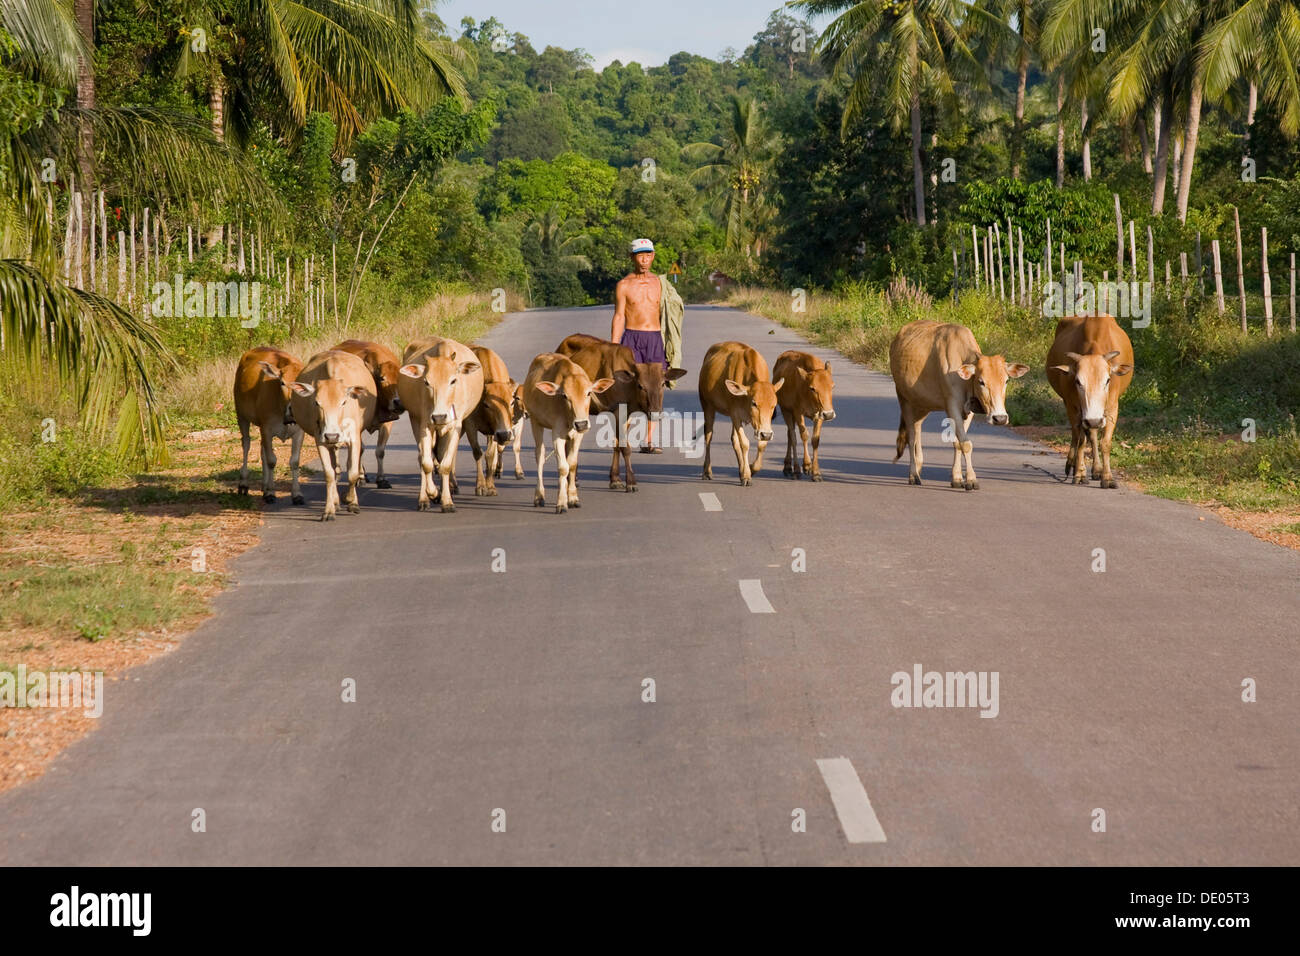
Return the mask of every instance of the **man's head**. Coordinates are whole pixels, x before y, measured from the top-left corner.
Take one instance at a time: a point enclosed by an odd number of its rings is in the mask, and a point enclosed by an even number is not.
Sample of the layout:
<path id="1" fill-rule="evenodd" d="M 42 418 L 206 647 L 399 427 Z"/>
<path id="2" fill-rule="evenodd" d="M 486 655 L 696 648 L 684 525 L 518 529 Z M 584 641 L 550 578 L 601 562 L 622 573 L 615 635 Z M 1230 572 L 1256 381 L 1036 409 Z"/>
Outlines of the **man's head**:
<path id="1" fill-rule="evenodd" d="M 648 274 L 654 259 L 655 250 L 651 240 L 644 238 L 633 240 L 630 246 L 630 254 L 636 270 L 639 274 Z"/>

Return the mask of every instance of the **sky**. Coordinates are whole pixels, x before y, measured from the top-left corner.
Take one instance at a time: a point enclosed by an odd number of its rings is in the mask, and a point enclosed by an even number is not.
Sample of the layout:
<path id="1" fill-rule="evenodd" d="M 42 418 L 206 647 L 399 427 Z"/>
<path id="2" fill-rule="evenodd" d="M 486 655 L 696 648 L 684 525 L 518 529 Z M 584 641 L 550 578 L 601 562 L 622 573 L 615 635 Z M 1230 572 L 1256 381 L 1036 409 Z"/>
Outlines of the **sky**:
<path id="1" fill-rule="evenodd" d="M 770 13 L 782 5 L 780 0 L 655 0 L 654 4 L 618 3 L 611 0 L 441 0 L 436 9 L 452 36 L 460 35 L 460 20 L 467 15 L 479 23 L 494 15 L 510 31 L 525 34 L 539 52 L 549 45 L 570 49 L 581 48 L 593 56 L 596 71 L 617 59 L 626 64 L 634 60 L 645 66 L 663 65 L 673 53 L 684 51 L 714 58 L 728 46 L 741 53 L 763 27 Z M 795 13 L 800 20 L 808 17 Z"/>

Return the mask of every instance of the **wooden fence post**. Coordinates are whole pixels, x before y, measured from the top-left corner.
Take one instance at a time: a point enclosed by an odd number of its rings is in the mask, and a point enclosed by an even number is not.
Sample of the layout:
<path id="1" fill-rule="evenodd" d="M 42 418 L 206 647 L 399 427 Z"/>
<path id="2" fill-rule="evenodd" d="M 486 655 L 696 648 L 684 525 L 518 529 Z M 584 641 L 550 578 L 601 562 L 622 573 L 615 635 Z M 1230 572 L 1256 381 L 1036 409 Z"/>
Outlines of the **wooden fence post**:
<path id="1" fill-rule="evenodd" d="M 1117 229 L 1117 281 L 1123 281 L 1124 253 L 1124 233 L 1120 199 L 1117 193 L 1113 194 Z"/>
<path id="2" fill-rule="evenodd" d="M 1273 328 L 1273 313 L 1271 293 L 1271 286 L 1268 262 L 1268 240 L 1266 227 L 1261 227 L 1261 253 L 1262 287 L 1264 302 L 1265 323 L 1266 337 L 1271 337 Z"/>
<path id="3" fill-rule="evenodd" d="M 1218 315 L 1224 314 L 1225 310 L 1221 264 L 1221 256 L 1219 240 L 1217 238 L 1211 241 L 1211 251 L 1215 284 L 1215 290 Z"/>

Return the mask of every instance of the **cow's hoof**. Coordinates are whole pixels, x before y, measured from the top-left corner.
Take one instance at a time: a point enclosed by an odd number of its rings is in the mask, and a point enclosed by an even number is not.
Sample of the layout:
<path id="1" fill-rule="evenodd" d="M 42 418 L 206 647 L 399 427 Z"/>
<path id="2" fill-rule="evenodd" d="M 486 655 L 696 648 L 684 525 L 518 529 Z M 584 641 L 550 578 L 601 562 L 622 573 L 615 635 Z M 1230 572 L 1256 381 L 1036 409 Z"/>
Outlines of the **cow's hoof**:
<path id="1" fill-rule="evenodd" d="M 701 478 L 703 480 L 712 480 L 712 476 L 711 472 L 705 471 L 707 472 L 702 473 Z"/>
<path id="2" fill-rule="evenodd" d="M 821 482 L 824 480 L 822 475 L 819 473 L 815 473 L 811 475 L 811 480 L 815 482 Z"/>
<path id="3" fill-rule="evenodd" d="M 783 469 L 782 474 L 786 477 L 794 477 L 794 469 L 790 465 L 786 465 Z"/>
<path id="4" fill-rule="evenodd" d="M 276 495 L 273 493 L 264 493 L 263 498 L 264 502 L 269 503 L 274 503 L 276 500 Z"/>
<path id="5" fill-rule="evenodd" d="M 624 490 L 626 486 L 624 482 L 620 480 L 611 480 L 609 485 L 610 490 Z"/>
<path id="6" fill-rule="evenodd" d="M 917 476 L 909 475 L 908 480 L 908 485 L 916 485 L 918 486 L 922 484 L 921 479 Z"/>
<path id="7" fill-rule="evenodd" d="M 748 486 L 752 485 L 752 477 L 742 477 L 739 483 L 743 486 Z"/>
<path id="8" fill-rule="evenodd" d="M 305 505 L 305 497 L 300 494 L 298 495 L 294 495 L 291 500 L 292 504 L 296 506 L 301 506 Z"/>
<path id="9" fill-rule="evenodd" d="M 581 507 L 581 503 L 579 499 L 572 497 L 570 497 L 568 504 L 569 507 L 577 509 Z"/>
<path id="10" fill-rule="evenodd" d="M 498 496 L 498 490 L 494 487 L 490 487 L 486 492 L 486 496 Z"/>
<path id="11" fill-rule="evenodd" d="M 430 502 L 426 499 L 420 499 L 417 504 L 417 510 L 422 512 L 430 510 Z"/>
<path id="12" fill-rule="evenodd" d="M 456 510 L 454 503 L 449 501 L 444 503 L 440 506 L 441 513 L 454 513 Z"/>
<path id="13" fill-rule="evenodd" d="M 249 495 L 249 487 L 242 484 L 238 486 L 237 493 L 241 495 Z"/>
<path id="14" fill-rule="evenodd" d="M 379 489 L 389 489 L 392 487 L 390 481 L 386 478 L 382 478 L 377 481 L 376 486 Z"/>
<path id="15" fill-rule="evenodd" d="M 1101 482 L 1101 488 L 1117 489 L 1118 486 L 1116 481 L 1112 478 L 1108 479 L 1103 479 Z"/>
<path id="16" fill-rule="evenodd" d="M 964 488 L 969 491 L 974 490 L 979 490 L 979 484 L 977 480 L 971 480 L 964 483 Z"/>
<path id="17" fill-rule="evenodd" d="M 556 514 L 562 514 L 566 513 L 567 509 L 566 505 L 561 505 L 557 504 L 555 511 Z"/>
<path id="18" fill-rule="evenodd" d="M 626 488 L 626 492 L 630 493 L 634 493 L 638 491 L 638 485 L 634 484 L 629 484 Z"/>
<path id="19" fill-rule="evenodd" d="M 320 520 L 323 522 L 327 521 L 331 521 L 335 519 L 334 513 L 330 512 L 324 512 Z"/>
<path id="20" fill-rule="evenodd" d="M 952 479 L 950 483 L 952 488 L 958 489 L 969 488 L 968 484 L 958 479 Z"/>
<path id="21" fill-rule="evenodd" d="M 485 486 L 476 486 L 474 494 L 479 497 L 487 496 L 488 493 Z"/>
<path id="22" fill-rule="evenodd" d="M 534 507 L 545 507 L 546 503 L 544 495 L 539 494 L 535 494 L 534 501 L 533 503 Z"/>
<path id="23" fill-rule="evenodd" d="M 360 510 L 359 503 L 355 502 L 348 502 L 347 505 L 347 509 L 349 513 L 354 514 L 359 514 Z"/>

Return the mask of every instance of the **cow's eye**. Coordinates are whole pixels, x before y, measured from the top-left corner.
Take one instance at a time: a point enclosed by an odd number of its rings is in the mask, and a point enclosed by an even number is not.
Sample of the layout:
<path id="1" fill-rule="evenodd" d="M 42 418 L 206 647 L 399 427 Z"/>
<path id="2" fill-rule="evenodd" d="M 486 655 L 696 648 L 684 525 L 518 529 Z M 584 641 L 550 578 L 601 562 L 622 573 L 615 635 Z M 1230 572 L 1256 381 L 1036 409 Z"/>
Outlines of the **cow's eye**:
<path id="1" fill-rule="evenodd" d="M 449 382 L 449 384 L 453 385 L 455 384 L 457 380 L 456 378 L 452 378 Z"/>
<path id="2" fill-rule="evenodd" d="M 978 382 L 979 386 L 984 387 L 985 385 L 985 381 L 981 378 Z"/>

